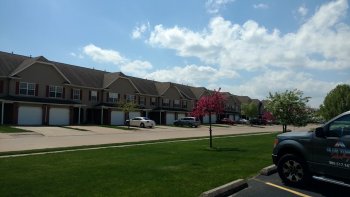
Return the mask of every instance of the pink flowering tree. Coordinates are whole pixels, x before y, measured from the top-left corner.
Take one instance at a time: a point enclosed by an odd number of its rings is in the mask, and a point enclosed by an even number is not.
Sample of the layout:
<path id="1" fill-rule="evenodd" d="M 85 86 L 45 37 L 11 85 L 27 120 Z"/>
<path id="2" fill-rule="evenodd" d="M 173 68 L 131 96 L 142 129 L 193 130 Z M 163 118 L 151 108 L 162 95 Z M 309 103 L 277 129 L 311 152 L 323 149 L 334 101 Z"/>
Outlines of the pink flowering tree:
<path id="1" fill-rule="evenodd" d="M 210 148 L 212 148 L 212 125 L 211 114 L 219 114 L 223 113 L 226 99 L 224 95 L 220 92 L 220 88 L 218 91 L 214 90 L 210 95 L 201 97 L 198 101 L 196 105 L 191 114 L 196 117 L 198 118 L 207 115 L 209 116 L 209 124 L 210 144 Z"/>

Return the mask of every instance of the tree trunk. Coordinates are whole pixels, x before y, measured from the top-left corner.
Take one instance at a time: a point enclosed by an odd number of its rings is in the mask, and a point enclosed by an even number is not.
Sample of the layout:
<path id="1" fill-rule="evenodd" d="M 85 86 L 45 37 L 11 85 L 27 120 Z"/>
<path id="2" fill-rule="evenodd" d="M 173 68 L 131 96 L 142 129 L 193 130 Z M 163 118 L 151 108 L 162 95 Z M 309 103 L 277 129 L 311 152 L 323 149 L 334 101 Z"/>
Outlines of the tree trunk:
<path id="1" fill-rule="evenodd" d="M 212 129 L 211 116 L 211 112 L 209 112 L 209 122 L 210 126 L 209 124 L 210 128 L 209 126 L 210 140 L 210 148 L 212 148 Z"/>
<path id="2" fill-rule="evenodd" d="M 283 133 L 287 132 L 287 125 L 285 124 L 283 124 Z"/>

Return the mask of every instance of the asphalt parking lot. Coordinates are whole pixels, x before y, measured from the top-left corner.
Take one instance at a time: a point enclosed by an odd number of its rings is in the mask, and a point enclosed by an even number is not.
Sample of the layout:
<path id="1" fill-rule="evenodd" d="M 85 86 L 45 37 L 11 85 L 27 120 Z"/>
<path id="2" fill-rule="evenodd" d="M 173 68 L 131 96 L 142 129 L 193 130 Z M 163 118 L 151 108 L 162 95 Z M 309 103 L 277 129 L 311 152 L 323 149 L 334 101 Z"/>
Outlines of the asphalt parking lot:
<path id="1" fill-rule="evenodd" d="M 260 175 L 248 180 L 248 188 L 242 190 L 232 195 L 232 196 L 239 197 L 281 197 L 279 196 L 288 197 L 296 197 L 294 196 L 309 197 L 309 196 L 316 197 L 326 196 L 335 197 L 342 197 L 342 196 L 346 197 L 350 196 L 350 188 L 345 187 L 323 182 L 317 181 L 316 180 L 312 181 L 310 185 L 302 188 L 297 188 L 286 186 L 282 183 L 277 173 L 275 173 L 269 176 Z"/>

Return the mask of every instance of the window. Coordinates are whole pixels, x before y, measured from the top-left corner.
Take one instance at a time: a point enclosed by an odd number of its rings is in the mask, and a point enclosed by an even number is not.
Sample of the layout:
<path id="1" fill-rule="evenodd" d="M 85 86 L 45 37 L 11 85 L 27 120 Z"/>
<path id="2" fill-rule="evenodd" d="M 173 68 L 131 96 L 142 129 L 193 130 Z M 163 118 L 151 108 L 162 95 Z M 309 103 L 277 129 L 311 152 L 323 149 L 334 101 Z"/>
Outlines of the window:
<path id="1" fill-rule="evenodd" d="M 174 107 L 180 107 L 180 100 L 174 100 Z"/>
<path id="2" fill-rule="evenodd" d="M 118 93 L 115 93 L 109 92 L 108 102 L 113 103 L 117 103 L 118 99 Z"/>
<path id="3" fill-rule="evenodd" d="M 80 89 L 73 89 L 73 100 L 80 100 Z"/>
<path id="4" fill-rule="evenodd" d="M 327 134 L 328 137 L 341 137 L 346 135 L 350 135 L 350 115 L 346 115 L 337 119 L 331 123 L 329 124 L 329 128 Z"/>
<path id="5" fill-rule="evenodd" d="M 129 102 L 134 102 L 135 100 L 135 95 L 128 95 L 130 94 L 126 95 L 126 101 Z"/>
<path id="6" fill-rule="evenodd" d="M 142 107 L 143 106 L 145 105 L 145 97 L 144 96 L 140 96 L 139 100 L 140 98 L 139 103 Z"/>
<path id="7" fill-rule="evenodd" d="M 156 99 L 157 98 L 153 97 L 151 99 L 151 105 L 154 106 L 156 105 Z"/>
<path id="8" fill-rule="evenodd" d="M 182 108 L 187 108 L 187 101 L 182 101 Z"/>
<path id="9" fill-rule="evenodd" d="M 49 97 L 54 98 L 62 98 L 63 92 L 63 87 L 61 86 L 49 86 Z"/>
<path id="10" fill-rule="evenodd" d="M 91 98 L 90 96 L 91 101 L 96 102 L 97 102 L 97 91 L 91 91 Z"/>
<path id="11" fill-rule="evenodd" d="M 21 82 L 19 86 L 19 94 L 24 95 L 35 96 L 35 88 L 36 84 L 34 83 Z"/>
<path id="12" fill-rule="evenodd" d="M 169 104 L 170 100 L 168 99 L 163 99 L 163 106 L 169 106 Z"/>

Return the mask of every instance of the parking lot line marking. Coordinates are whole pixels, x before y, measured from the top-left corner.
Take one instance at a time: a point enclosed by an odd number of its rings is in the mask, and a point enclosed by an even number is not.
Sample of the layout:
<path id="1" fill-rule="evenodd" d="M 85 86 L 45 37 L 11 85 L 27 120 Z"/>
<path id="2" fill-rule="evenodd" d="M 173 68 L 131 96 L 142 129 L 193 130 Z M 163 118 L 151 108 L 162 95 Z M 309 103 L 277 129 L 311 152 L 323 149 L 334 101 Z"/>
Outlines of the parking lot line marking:
<path id="1" fill-rule="evenodd" d="M 302 197 L 312 197 L 310 196 L 296 191 L 280 186 L 269 182 L 265 182 L 265 184 L 275 187 L 280 189 L 294 194 Z"/>

